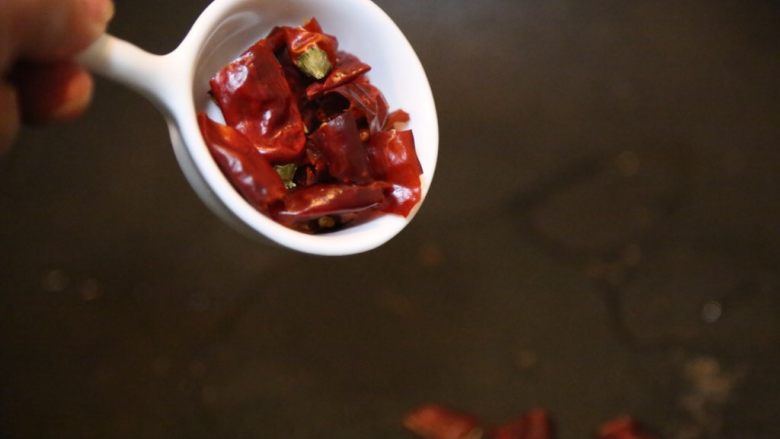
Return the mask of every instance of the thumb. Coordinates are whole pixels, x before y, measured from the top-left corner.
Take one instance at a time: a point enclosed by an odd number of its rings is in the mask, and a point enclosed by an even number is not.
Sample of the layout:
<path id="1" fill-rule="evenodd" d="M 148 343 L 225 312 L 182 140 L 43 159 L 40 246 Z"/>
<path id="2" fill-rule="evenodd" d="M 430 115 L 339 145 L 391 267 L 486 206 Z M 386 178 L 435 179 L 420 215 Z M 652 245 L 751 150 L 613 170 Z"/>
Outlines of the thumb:
<path id="1" fill-rule="evenodd" d="M 66 59 L 71 57 L 88 46 L 92 41 L 105 31 L 107 24 L 115 11 L 111 0 L 5 0 L 6 4 L 0 14 L 10 14 L 7 23 L 9 24 L 11 41 L 16 41 L 16 57 L 31 61 L 49 61 Z"/>

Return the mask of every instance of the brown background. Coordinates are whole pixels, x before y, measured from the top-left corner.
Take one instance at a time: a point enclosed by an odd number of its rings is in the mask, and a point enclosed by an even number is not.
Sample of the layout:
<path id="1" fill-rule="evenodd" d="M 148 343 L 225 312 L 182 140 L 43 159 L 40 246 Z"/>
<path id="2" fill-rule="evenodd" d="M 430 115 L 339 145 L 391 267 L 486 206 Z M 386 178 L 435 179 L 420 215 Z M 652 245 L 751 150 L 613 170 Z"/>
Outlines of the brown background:
<path id="1" fill-rule="evenodd" d="M 211 215 L 188 187 L 173 158 L 164 121 L 147 101 L 113 84 L 100 80 L 93 109 L 76 124 L 25 131 L 11 153 L 0 160 L 0 438 L 406 438 L 399 421 L 405 411 L 427 400 L 449 403 L 497 423 L 537 404 L 554 411 L 562 439 L 585 438 L 600 421 L 630 412 L 671 438 L 780 438 L 780 231 L 780 6 L 774 1 L 669 1 L 383 0 L 378 2 L 407 34 L 427 68 L 438 104 L 441 127 L 440 165 L 427 205 L 409 228 L 389 244 L 369 254 L 338 259 L 316 258 L 260 246 L 239 236 Z M 118 4 L 112 32 L 158 54 L 172 50 L 208 1 L 136 0 Z"/>

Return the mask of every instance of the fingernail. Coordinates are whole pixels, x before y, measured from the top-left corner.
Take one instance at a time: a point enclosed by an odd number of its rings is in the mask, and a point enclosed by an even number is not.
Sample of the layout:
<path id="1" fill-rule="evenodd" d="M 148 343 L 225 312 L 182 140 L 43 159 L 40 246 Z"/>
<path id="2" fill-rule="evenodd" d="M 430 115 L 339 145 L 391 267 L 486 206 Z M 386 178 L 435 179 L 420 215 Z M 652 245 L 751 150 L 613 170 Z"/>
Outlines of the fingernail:
<path id="1" fill-rule="evenodd" d="M 82 72 L 71 79 L 68 84 L 61 104 L 52 113 L 53 119 L 60 120 L 67 120 L 72 119 L 80 115 L 91 101 L 93 86 L 92 78 L 89 74 Z"/>

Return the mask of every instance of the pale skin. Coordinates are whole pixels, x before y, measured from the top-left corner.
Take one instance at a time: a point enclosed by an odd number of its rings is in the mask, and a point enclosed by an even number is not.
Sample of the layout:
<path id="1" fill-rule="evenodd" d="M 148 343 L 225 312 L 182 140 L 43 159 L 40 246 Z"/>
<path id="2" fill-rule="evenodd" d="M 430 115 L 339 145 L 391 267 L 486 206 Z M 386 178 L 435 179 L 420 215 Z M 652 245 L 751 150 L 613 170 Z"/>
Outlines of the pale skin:
<path id="1" fill-rule="evenodd" d="M 74 61 L 74 57 L 105 31 L 107 24 L 113 15 L 114 9 L 112 0 L 2 0 L 0 7 L 0 152 L 6 150 L 14 140 L 21 123 L 42 123 L 72 119 L 80 115 L 90 103 L 93 86 L 92 76 Z"/>

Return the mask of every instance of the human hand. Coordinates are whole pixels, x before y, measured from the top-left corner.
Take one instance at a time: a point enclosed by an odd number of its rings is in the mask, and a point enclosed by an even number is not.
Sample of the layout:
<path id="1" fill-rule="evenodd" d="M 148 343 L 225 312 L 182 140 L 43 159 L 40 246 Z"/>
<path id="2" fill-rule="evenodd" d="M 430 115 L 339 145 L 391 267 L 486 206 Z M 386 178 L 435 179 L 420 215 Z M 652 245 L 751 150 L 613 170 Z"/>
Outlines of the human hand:
<path id="1" fill-rule="evenodd" d="M 74 61 L 73 57 L 103 33 L 114 12 L 112 0 L 3 0 L 0 9 L 0 152 L 7 148 L 14 139 L 20 123 L 27 122 L 34 123 L 70 119 L 80 115 L 90 101 L 93 85 L 91 75 Z"/>

